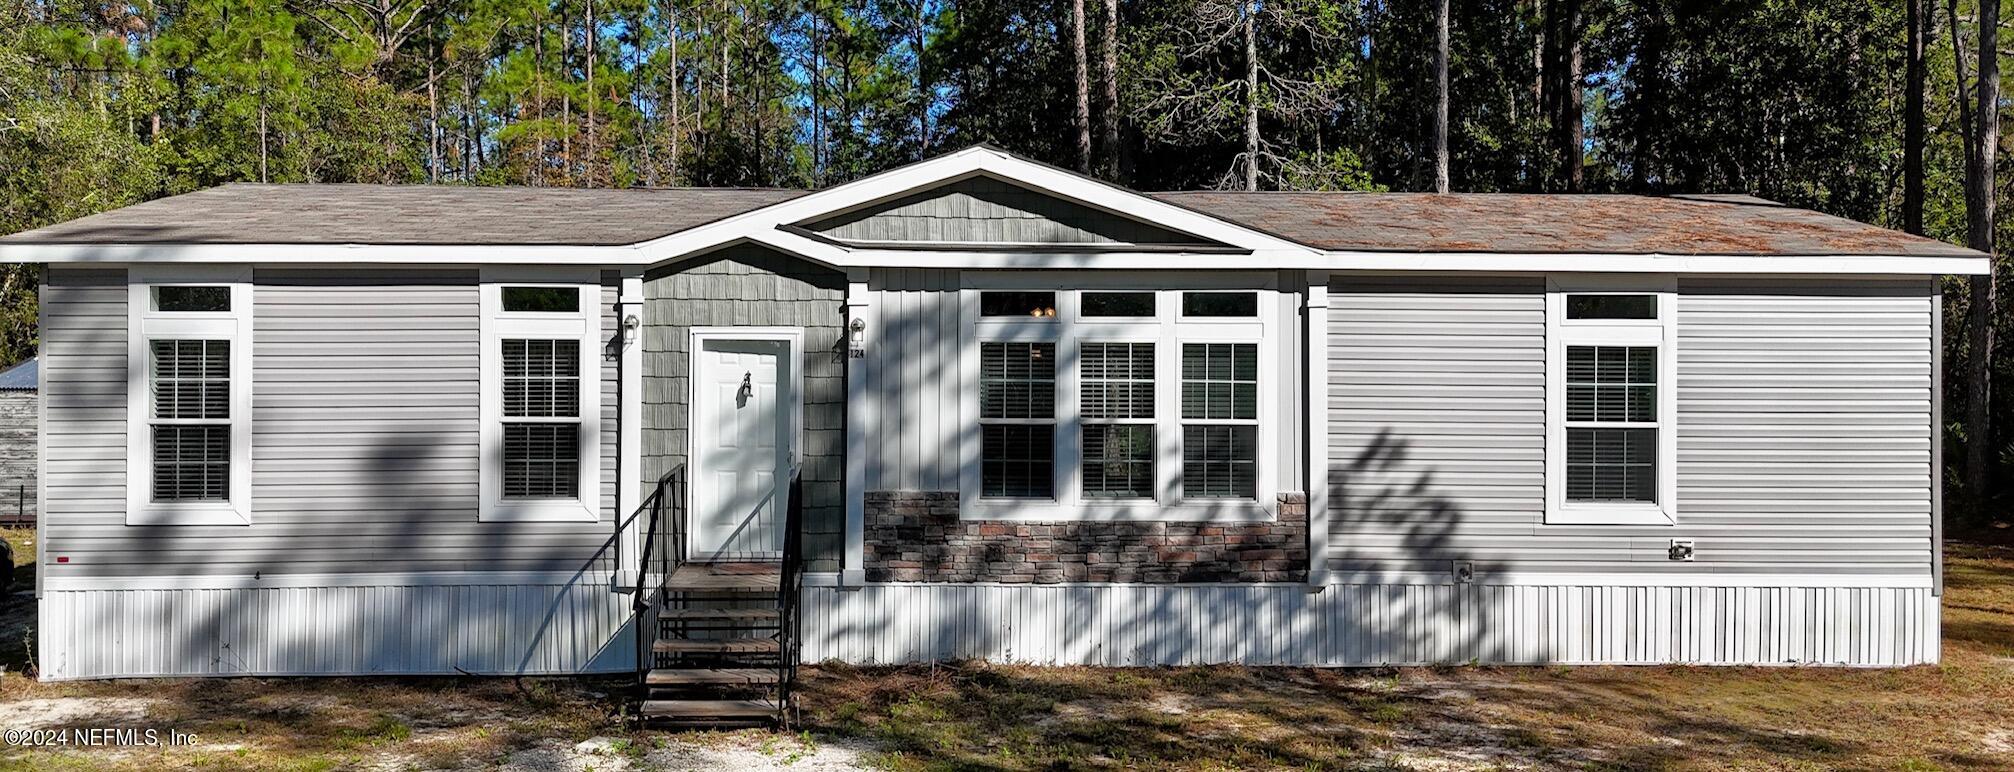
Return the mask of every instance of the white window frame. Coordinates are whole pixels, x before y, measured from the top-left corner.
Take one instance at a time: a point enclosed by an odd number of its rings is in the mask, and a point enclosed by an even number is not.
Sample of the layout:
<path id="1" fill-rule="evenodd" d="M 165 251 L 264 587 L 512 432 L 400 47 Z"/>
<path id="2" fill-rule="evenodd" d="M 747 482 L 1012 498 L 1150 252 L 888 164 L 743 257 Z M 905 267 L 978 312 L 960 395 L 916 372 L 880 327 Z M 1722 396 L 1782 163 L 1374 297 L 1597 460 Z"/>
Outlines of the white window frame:
<path id="1" fill-rule="evenodd" d="M 1181 521 L 1260 522 L 1272 520 L 1276 511 L 1281 390 L 1293 386 L 1279 378 L 1278 276 L 1274 273 L 1200 274 L 1176 277 L 1164 272 L 1098 272 L 965 272 L 961 292 L 961 417 L 960 512 L 963 519 L 1038 521 Z M 1053 451 L 1054 500 L 982 498 L 979 378 L 981 342 L 1057 342 L 1056 416 Z M 1181 355 L 1183 343 L 1248 343 L 1257 346 L 1259 367 L 1255 497 L 1251 499 L 1183 498 L 1182 489 Z M 1082 496 L 1081 343 L 1088 342 L 1155 343 L 1154 497 L 1139 499 L 1107 499 Z M 987 291 L 1055 291 L 1058 312 L 1054 318 L 980 317 L 980 293 Z M 1191 291 L 1256 291 L 1259 305 L 1256 317 L 1182 317 L 1182 293 Z M 1087 291 L 1132 291 L 1156 293 L 1155 317 L 1082 317 L 1081 293 Z"/>
<path id="2" fill-rule="evenodd" d="M 479 522 L 598 522 L 600 518 L 600 476 L 602 369 L 602 290 L 599 268 L 484 268 L 480 286 L 481 338 L 479 415 L 480 487 Z M 508 338 L 579 339 L 581 390 L 579 397 L 581 435 L 579 497 L 572 499 L 507 499 L 503 497 L 503 410 L 502 341 Z M 534 312 L 504 312 L 501 292 L 505 286 L 571 287 L 579 290 L 580 308 L 576 313 Z"/>
<path id="3" fill-rule="evenodd" d="M 1677 301 L 1675 276 L 1564 275 L 1548 277 L 1546 296 L 1546 430 L 1546 525 L 1675 525 L 1678 519 L 1676 474 L 1677 436 Z M 1657 346 L 1657 449 L 1655 503 L 1566 501 L 1566 349 L 1570 345 Z M 1572 320 L 1565 318 L 1568 294 L 1652 295 L 1656 298 L 1657 319 L 1618 319 Z"/>
<path id="4" fill-rule="evenodd" d="M 251 449 L 253 333 L 253 272 L 250 267 L 221 265 L 176 265 L 172 266 L 136 266 L 128 270 L 128 314 L 127 501 L 126 522 L 130 525 L 215 525 L 238 526 L 251 525 Z M 152 394 L 151 339 L 201 339 L 230 341 L 230 410 L 231 468 L 228 501 L 158 502 L 153 500 Z M 231 310 L 227 312 L 159 312 L 153 310 L 153 288 L 163 286 L 226 286 L 230 288 Z"/>

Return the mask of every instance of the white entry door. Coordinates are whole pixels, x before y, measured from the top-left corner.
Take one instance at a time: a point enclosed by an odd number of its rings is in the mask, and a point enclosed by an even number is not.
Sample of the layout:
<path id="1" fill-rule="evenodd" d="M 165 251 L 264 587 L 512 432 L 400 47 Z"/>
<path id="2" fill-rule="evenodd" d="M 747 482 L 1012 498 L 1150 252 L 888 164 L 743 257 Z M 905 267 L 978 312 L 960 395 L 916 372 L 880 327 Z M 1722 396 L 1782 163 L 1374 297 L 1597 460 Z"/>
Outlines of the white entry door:
<path id="1" fill-rule="evenodd" d="M 771 560 L 780 558 L 789 471 L 792 465 L 794 425 L 798 409 L 791 340 L 697 337 L 694 358 L 694 402 L 689 426 L 693 458 L 690 558 L 704 561 Z"/>

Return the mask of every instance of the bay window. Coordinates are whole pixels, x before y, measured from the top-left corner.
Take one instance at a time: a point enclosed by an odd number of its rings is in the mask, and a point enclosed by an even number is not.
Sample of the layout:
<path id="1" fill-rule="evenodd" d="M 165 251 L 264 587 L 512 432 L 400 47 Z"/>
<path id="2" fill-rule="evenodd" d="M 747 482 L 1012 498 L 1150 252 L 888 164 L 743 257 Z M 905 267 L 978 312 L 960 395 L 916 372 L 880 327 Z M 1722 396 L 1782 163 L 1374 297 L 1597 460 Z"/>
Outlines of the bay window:
<path id="1" fill-rule="evenodd" d="M 1548 291 L 1547 392 L 1547 522 L 1553 524 L 1657 525 L 1675 523 L 1675 300 L 1668 280 L 1649 285 L 1639 279 L 1595 280 L 1581 278 L 1571 283 L 1554 282 Z"/>
<path id="2" fill-rule="evenodd" d="M 1271 290 L 1147 289 L 1148 278 L 1131 287 L 1125 277 L 1076 277 L 1041 288 L 1042 278 L 1023 274 L 978 278 L 979 287 L 965 290 L 967 425 L 976 435 L 963 465 L 961 510 L 968 518 L 1040 520 L 1265 519 L 1273 510 L 1267 442 L 1278 442 L 1262 423 L 1281 384 L 1266 375 L 1272 359 L 1267 333 L 1274 300 Z"/>
<path id="3" fill-rule="evenodd" d="M 598 275 L 595 271 L 530 273 L 498 269 L 484 271 L 482 303 L 480 520 L 594 521 L 599 519 L 600 312 Z"/>

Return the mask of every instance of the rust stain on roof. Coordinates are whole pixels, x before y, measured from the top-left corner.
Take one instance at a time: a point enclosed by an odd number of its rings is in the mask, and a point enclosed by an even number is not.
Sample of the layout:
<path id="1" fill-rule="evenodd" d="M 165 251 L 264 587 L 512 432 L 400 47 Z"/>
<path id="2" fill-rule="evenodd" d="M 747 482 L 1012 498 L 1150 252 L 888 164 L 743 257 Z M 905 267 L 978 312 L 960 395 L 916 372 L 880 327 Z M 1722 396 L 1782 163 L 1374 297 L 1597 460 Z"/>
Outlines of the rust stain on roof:
<path id="1" fill-rule="evenodd" d="M 1958 246 L 1747 196 L 1653 196 L 1574 194 L 1504 194 L 1176 192 L 1152 195 L 1324 249 L 1375 251 L 1719 255 L 1854 255 L 1978 256 Z"/>
<path id="2" fill-rule="evenodd" d="M 1355 251 L 1722 255 L 1886 255 L 1981 257 L 1979 253 L 1949 244 L 1746 196 L 1681 196 L 1203 191 L 1146 194 L 1153 197 L 1318 248 Z M 0 244 L 243 243 L 621 245 L 638 243 L 795 198 L 805 191 L 778 189 L 580 189 L 330 184 L 294 185 L 233 184 L 136 205 L 6 237 Z"/>

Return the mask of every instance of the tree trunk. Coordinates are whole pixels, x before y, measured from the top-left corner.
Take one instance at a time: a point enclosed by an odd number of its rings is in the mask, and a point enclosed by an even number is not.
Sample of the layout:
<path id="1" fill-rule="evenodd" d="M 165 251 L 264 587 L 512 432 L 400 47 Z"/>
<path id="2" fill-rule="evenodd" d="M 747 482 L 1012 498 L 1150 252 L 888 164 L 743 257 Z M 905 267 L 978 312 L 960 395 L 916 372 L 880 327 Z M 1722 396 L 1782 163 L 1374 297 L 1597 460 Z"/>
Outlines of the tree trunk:
<path id="1" fill-rule="evenodd" d="M 1448 141 L 1450 97 L 1449 68 L 1450 46 L 1450 0 L 1439 0 L 1436 15 L 1436 46 L 1435 64 L 1437 84 L 1437 96 L 1433 136 L 1435 159 L 1435 192 L 1441 194 L 1450 193 L 1450 157 Z"/>
<path id="2" fill-rule="evenodd" d="M 585 160 L 583 166 L 585 187 L 597 187 L 599 183 L 596 121 L 598 96 L 595 90 L 595 44 L 599 34 L 595 24 L 593 0 L 584 0 L 584 27 L 583 31 L 586 87 L 586 139 L 584 152 Z"/>
<path id="3" fill-rule="evenodd" d="M 1977 71 L 1974 146 L 1966 173 L 1967 193 L 1968 247 L 1996 255 L 1994 235 L 1995 181 L 1994 170 L 1999 134 L 1998 2 L 1979 3 L 1977 26 Z M 1995 445 L 1991 414 L 1991 378 L 1994 342 L 1995 275 L 1970 277 L 1968 319 L 1969 348 L 1966 423 L 1968 492 L 1976 506 L 1989 501 Z"/>
<path id="4" fill-rule="evenodd" d="M 915 61 L 919 136 L 919 159 L 927 157 L 932 144 L 930 117 L 929 113 L 932 99 L 925 58 L 926 34 L 926 0 L 916 0 L 916 9 L 913 22 L 911 46 Z"/>
<path id="5" fill-rule="evenodd" d="M 1088 173 L 1090 169 L 1091 153 L 1091 133 L 1089 103 L 1088 64 L 1086 41 L 1084 0 L 1072 0 L 1072 49 L 1074 58 L 1076 146 L 1078 172 Z"/>
<path id="6" fill-rule="evenodd" d="M 671 112 L 671 124 L 668 140 L 668 158 L 669 166 L 665 184 L 674 186 L 680 184 L 679 173 L 683 124 L 681 109 L 683 93 L 680 65 L 680 22 L 675 9 L 670 13 L 671 29 L 669 33 L 670 51 L 669 97 Z"/>
<path id="7" fill-rule="evenodd" d="M 428 54 L 426 87 L 428 103 L 428 175 L 430 184 L 440 182 L 441 153 L 439 113 L 438 106 L 435 59 L 438 53 L 438 45 L 431 46 Z"/>
<path id="8" fill-rule="evenodd" d="M 1104 165 L 1108 179 L 1116 179 L 1118 175 L 1119 158 L 1121 151 L 1119 136 L 1119 103 L 1117 77 L 1118 55 L 1118 0 L 1104 0 L 1105 23 L 1102 33 L 1102 57 L 1104 108 L 1102 116 L 1102 129 L 1104 149 Z"/>
<path id="9" fill-rule="evenodd" d="M 1249 191 L 1258 191 L 1260 141 L 1258 118 L 1259 114 L 1258 71 L 1256 35 L 1256 19 L 1260 6 L 1255 2 L 1246 2 L 1243 35 L 1244 35 L 1246 68 L 1245 97 L 1245 151 L 1244 188 Z"/>
<path id="10" fill-rule="evenodd" d="M 1562 38 L 1560 47 L 1561 63 L 1561 122 L 1562 182 L 1567 192 L 1579 192 L 1583 189 L 1582 62 L 1580 33 L 1581 15 L 1581 0 L 1564 0 L 1560 27 Z"/>
<path id="11" fill-rule="evenodd" d="M 1907 7 L 1904 150 L 1903 165 L 1903 227 L 1906 232 L 1921 235 L 1923 231 L 1923 150 L 1925 126 L 1924 104 L 1926 35 L 1928 31 L 1927 16 L 1927 0 L 1905 0 Z"/>
<path id="12" fill-rule="evenodd" d="M 269 182 L 268 165 L 269 154 L 268 145 L 268 126 L 266 92 L 262 81 L 260 88 L 258 104 L 259 162 L 259 182 L 264 183 Z"/>

